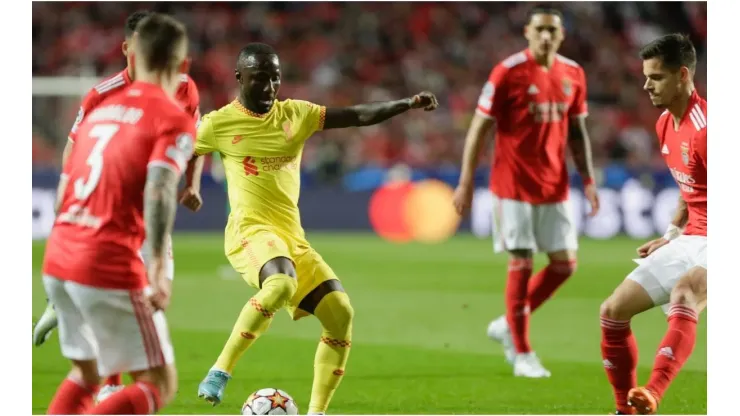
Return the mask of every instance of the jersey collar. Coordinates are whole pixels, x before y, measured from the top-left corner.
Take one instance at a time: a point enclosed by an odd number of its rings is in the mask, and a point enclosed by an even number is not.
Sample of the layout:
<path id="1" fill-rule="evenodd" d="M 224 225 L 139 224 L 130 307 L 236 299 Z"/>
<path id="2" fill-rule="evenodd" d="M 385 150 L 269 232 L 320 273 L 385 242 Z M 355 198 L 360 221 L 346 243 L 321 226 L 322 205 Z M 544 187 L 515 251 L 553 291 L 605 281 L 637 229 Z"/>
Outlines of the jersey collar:
<path id="1" fill-rule="evenodd" d="M 260 114 L 253 112 L 245 107 L 241 104 L 238 98 L 235 98 L 232 103 L 235 108 L 241 112 L 251 117 L 260 118 L 264 118 L 271 114 L 276 108 L 277 100 L 274 101 L 268 113 Z"/>
<path id="2" fill-rule="evenodd" d="M 692 93 L 689 98 L 687 106 L 683 115 L 681 119 L 680 123 L 683 123 L 686 119 L 693 106 L 700 101 L 700 97 L 696 89 L 695 87 Z"/>
<path id="3" fill-rule="evenodd" d="M 128 67 L 126 67 L 122 72 L 123 78 L 126 85 L 132 84 L 133 81 L 132 80 L 129 75 Z"/>

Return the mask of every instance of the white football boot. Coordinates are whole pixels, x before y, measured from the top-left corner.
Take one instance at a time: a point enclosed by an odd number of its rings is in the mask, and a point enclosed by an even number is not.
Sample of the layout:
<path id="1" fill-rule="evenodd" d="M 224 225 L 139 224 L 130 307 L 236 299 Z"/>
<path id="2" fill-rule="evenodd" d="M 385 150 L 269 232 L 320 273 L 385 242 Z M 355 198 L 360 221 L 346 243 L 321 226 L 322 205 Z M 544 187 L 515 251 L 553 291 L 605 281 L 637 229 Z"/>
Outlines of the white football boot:
<path id="1" fill-rule="evenodd" d="M 544 368 L 534 351 L 527 353 L 516 354 L 514 361 L 514 376 L 518 377 L 537 378 L 547 378 L 551 376 L 551 374 L 548 370 Z"/>
<path id="2" fill-rule="evenodd" d="M 510 365 L 514 365 L 516 353 L 512 338 L 505 315 L 504 315 L 491 322 L 488 327 L 487 334 L 489 338 L 501 344 L 504 350 L 505 358 Z"/>

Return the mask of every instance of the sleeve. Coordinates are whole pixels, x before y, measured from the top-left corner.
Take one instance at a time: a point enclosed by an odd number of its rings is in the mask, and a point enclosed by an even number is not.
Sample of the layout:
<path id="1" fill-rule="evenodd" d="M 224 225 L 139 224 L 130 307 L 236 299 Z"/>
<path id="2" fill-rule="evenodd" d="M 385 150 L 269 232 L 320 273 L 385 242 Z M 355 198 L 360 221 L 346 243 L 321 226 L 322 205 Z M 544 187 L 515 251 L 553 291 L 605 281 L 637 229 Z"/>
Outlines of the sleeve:
<path id="1" fill-rule="evenodd" d="M 202 156 L 217 151 L 215 135 L 213 125 L 212 115 L 208 114 L 196 123 L 197 135 L 194 153 L 198 156 Z"/>
<path id="2" fill-rule="evenodd" d="M 298 100 L 291 100 L 291 104 L 300 121 L 297 127 L 299 131 L 293 132 L 293 135 L 306 138 L 310 137 L 315 132 L 323 130 L 326 116 L 326 107 L 306 101 Z"/>
<path id="3" fill-rule="evenodd" d="M 199 92 L 197 86 L 192 78 L 188 77 L 188 111 L 196 122 L 200 119 L 200 99 Z"/>
<path id="4" fill-rule="evenodd" d="M 77 146 L 73 146 L 70 154 L 62 168 L 61 176 L 66 178 L 67 177 L 68 177 L 71 171 L 72 160 L 74 159 L 74 155 L 77 148 Z"/>
<path id="5" fill-rule="evenodd" d="M 93 88 L 86 94 L 81 103 L 77 116 L 68 136 L 68 140 L 74 143 L 77 137 L 77 133 L 82 122 L 84 118 L 90 111 L 100 100 L 100 96 L 98 92 Z"/>
<path id="6" fill-rule="evenodd" d="M 694 141 L 693 148 L 694 146 L 694 151 L 703 165 L 706 170 L 707 166 L 707 130 L 708 129 L 704 128 L 694 136 Z"/>
<path id="7" fill-rule="evenodd" d="M 588 116 L 587 93 L 587 80 L 583 68 L 579 67 L 578 72 L 577 88 L 575 90 L 574 95 L 575 93 L 573 104 L 569 110 L 569 117 L 584 117 Z"/>
<path id="8" fill-rule="evenodd" d="M 487 81 L 484 86 L 479 97 L 477 106 L 476 113 L 484 117 L 491 119 L 495 119 L 500 113 L 503 108 L 503 104 L 506 98 L 505 81 L 508 68 L 502 64 L 498 64 L 492 70 Z"/>
<path id="9" fill-rule="evenodd" d="M 190 159 L 193 153 L 195 137 L 195 127 L 189 117 L 182 116 L 165 125 L 155 139 L 149 159 L 148 167 L 166 167 L 180 174 L 185 170 L 187 163 Z"/>

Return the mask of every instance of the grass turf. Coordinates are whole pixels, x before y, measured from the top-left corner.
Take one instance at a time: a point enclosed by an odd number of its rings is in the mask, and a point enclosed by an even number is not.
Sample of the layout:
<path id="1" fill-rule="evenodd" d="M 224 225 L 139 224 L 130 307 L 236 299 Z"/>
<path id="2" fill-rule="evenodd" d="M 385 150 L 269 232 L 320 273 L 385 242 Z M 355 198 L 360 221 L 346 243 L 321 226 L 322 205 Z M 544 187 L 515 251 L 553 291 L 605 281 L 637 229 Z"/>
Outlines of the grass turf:
<path id="1" fill-rule="evenodd" d="M 533 346 L 554 377 L 546 380 L 515 379 L 498 345 L 488 340 L 484 332 L 489 321 L 503 312 L 506 256 L 492 254 L 490 241 L 462 234 L 441 245 L 392 245 L 368 234 L 331 234 L 309 233 L 309 240 L 342 279 L 355 308 L 353 343 L 347 373 L 328 411 L 334 414 L 603 414 L 614 411 L 611 391 L 601 363 L 598 309 L 601 302 L 633 267 L 635 240 L 581 241 L 578 272 L 551 301 L 533 315 L 531 329 Z M 221 405 L 214 408 L 196 398 L 197 386 L 218 355 L 242 306 L 255 291 L 234 275 L 224 257 L 222 234 L 179 234 L 175 236 L 176 273 L 173 301 L 167 314 L 176 353 L 180 379 L 179 395 L 164 413 L 181 414 L 237 414 L 249 393 L 263 387 L 279 387 L 291 393 L 304 413 L 310 397 L 313 357 L 321 328 L 312 317 L 293 322 L 284 311 L 277 315 L 272 327 L 241 359 Z M 695 352 L 666 394 L 659 412 L 674 414 L 707 414 L 706 319 L 701 319 Z M 33 349 L 33 413 L 43 413 L 69 366 L 59 353 L 56 333 L 46 345 Z M 632 320 L 640 348 L 639 381 L 646 382 L 658 343 L 667 327 L 663 313 L 656 309 Z M 33 319 L 41 314 L 45 305 L 39 270 L 43 256 L 43 243 L 33 243 Z M 542 257 L 536 258 L 536 269 L 546 264 Z"/>

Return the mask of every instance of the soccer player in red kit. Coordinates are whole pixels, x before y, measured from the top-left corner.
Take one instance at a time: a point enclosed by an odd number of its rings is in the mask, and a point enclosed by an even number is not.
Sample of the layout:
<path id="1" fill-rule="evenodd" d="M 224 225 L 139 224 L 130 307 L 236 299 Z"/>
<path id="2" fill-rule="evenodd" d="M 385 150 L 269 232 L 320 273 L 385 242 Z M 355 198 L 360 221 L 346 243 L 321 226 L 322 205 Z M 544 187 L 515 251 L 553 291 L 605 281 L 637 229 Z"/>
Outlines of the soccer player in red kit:
<path id="1" fill-rule="evenodd" d="M 136 76 L 132 62 L 133 55 L 128 52 L 132 45 L 133 36 L 140 21 L 152 13 L 148 11 L 138 11 L 131 14 L 127 19 L 125 26 L 125 38 L 122 46 L 122 50 L 127 59 L 127 68 L 113 76 L 108 78 L 90 90 L 83 99 L 77 118 L 70 132 L 62 157 L 62 163 L 65 163 L 74 146 L 78 133 L 79 126 L 87 115 L 109 96 L 117 93 L 131 85 Z M 202 166 L 202 158 L 191 160 L 186 173 L 186 187 L 181 193 L 180 198 L 183 205 L 196 212 L 202 204 L 199 194 L 200 180 Z M 200 118 L 199 107 L 199 96 L 197 88 L 194 82 L 188 75 L 183 73 L 180 77 L 176 97 L 181 106 L 193 117 L 193 124 Z M 35 345 L 42 345 L 57 325 L 56 316 L 53 305 L 49 303 L 44 313 L 34 328 L 33 340 Z M 104 385 L 99 394 L 98 400 L 102 400 L 113 392 L 121 388 L 122 381 L 120 375 L 115 374 L 105 380 Z M 172 256 L 172 250 L 171 245 L 168 249 L 170 256 L 167 261 L 167 274 L 170 280 L 174 277 L 174 260 Z M 146 244 L 142 252 L 145 261 L 149 260 L 150 254 L 146 249 Z M 61 177 L 60 182 L 66 181 L 65 177 Z"/>
<path id="2" fill-rule="evenodd" d="M 55 306 L 59 323 L 59 337 L 62 354 L 72 362 L 73 368 L 60 386 L 48 409 L 48 414 L 152 414 L 173 399 L 177 386 L 174 354 L 163 311 L 169 303 L 170 287 L 166 274 L 167 242 L 174 220 L 177 201 L 177 185 L 194 149 L 195 126 L 192 119 L 174 99 L 186 61 L 188 40 L 184 25 L 169 17 L 153 13 L 139 23 L 133 46 L 137 79 L 128 87 L 109 94 L 87 115 L 78 127 L 75 145 L 63 169 L 68 181 L 62 192 L 59 212 L 47 244 L 43 265 L 43 281 L 49 299 Z M 99 385 L 100 377 L 127 371 L 135 382 L 92 407 L 93 395 Z M 140 255 L 145 236 L 151 252 L 148 269 Z"/>
<path id="3" fill-rule="evenodd" d="M 618 414 L 653 414 L 668 387 L 694 349 L 698 316 L 706 306 L 707 292 L 707 102 L 696 92 L 693 82 L 697 60 L 695 48 L 687 36 L 673 34 L 659 38 L 643 48 L 640 53 L 646 78 L 644 88 L 649 94 L 653 105 L 666 110 L 658 119 L 656 127 L 661 153 L 680 190 L 681 196 L 675 216 L 665 235 L 638 248 L 638 265 L 601 306 L 602 350 L 603 364 L 614 392 Z M 658 348 L 653 370 L 646 387 L 637 387 L 636 367 L 638 356 L 637 344 L 630 328 L 630 321 L 634 316 L 659 305 L 667 315 L 668 329 Z"/>
<path id="4" fill-rule="evenodd" d="M 556 53 L 564 38 L 562 15 L 557 10 L 538 8 L 531 11 L 525 33 L 529 47 L 496 65 L 483 89 L 466 138 L 460 181 L 454 196 L 454 205 L 461 215 L 469 210 L 473 193 L 473 176 L 485 137 L 491 129 L 495 129 L 494 153 L 490 179 L 490 188 L 494 197 L 494 248 L 496 252 L 507 250 L 510 256 L 506 289 L 506 314 L 495 320 L 488 326 L 488 336 L 503 344 L 507 361 L 514 365 L 514 375 L 533 378 L 550 377 L 550 372 L 544 368 L 529 344 L 529 314 L 541 306 L 574 272 L 576 264 L 577 234 L 569 202 L 569 177 L 566 162 L 566 146 L 570 147 L 573 158 L 583 180 L 592 215 L 598 211 L 599 203 L 593 176 L 589 138 L 585 124 L 587 114 L 586 79 L 583 69 L 575 62 Z M 534 251 L 546 252 L 550 263 L 532 277 Z"/>

